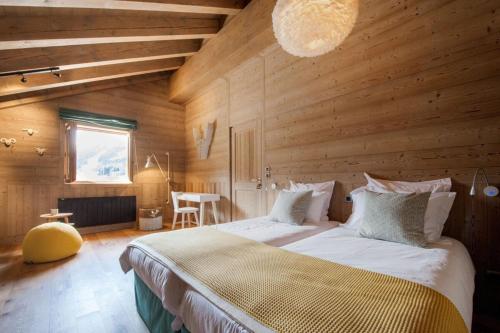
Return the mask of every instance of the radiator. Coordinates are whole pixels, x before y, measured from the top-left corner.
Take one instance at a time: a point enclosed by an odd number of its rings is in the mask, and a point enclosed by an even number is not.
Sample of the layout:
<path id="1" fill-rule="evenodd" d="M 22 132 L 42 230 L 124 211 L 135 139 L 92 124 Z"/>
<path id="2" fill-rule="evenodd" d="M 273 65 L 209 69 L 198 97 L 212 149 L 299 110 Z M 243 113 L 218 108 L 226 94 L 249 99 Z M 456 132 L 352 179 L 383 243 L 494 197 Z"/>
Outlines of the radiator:
<path id="1" fill-rule="evenodd" d="M 121 196 L 119 197 L 98 197 L 76 198 L 58 198 L 58 205 L 59 212 L 64 213 L 69 212 L 74 214 L 70 218 L 70 222 L 75 223 L 75 227 L 82 227 L 108 225 L 119 223 L 132 222 L 136 221 L 136 196 Z"/>

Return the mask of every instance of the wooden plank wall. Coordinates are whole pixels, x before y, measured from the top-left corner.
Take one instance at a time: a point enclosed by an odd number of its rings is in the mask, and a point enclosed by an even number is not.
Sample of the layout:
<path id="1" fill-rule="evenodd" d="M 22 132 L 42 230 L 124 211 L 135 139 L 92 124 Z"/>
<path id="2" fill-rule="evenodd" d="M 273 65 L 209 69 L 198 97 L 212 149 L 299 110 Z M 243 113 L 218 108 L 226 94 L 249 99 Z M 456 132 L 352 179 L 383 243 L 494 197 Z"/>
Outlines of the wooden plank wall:
<path id="1" fill-rule="evenodd" d="M 227 89 L 229 85 L 225 79 L 220 79 L 211 84 L 205 91 L 192 100 L 186 107 L 186 177 L 186 191 L 199 192 L 208 192 L 221 194 L 221 200 L 219 210 L 221 222 L 230 220 L 230 190 L 229 177 L 230 173 L 229 162 L 228 135 L 229 137 L 228 116 L 228 106 L 229 106 Z M 203 161 L 199 159 L 192 133 L 193 128 L 201 126 L 207 122 L 215 122 L 215 131 L 208 159 Z M 206 206 L 209 211 L 206 216 L 212 219 L 211 207 Z"/>
<path id="2" fill-rule="evenodd" d="M 135 195 L 139 206 L 161 206 L 167 195 L 166 186 L 157 168 L 145 170 L 143 168 L 147 154 L 155 152 L 166 169 L 166 158 L 163 153 L 167 151 L 171 151 L 174 180 L 178 189 L 182 189 L 184 185 L 185 149 L 184 116 L 184 107 L 169 103 L 166 96 L 167 80 L 161 80 L 77 95 L 41 102 L 0 109 L 0 137 L 15 137 L 19 142 L 11 149 L 0 146 L 0 242 L 18 242 L 30 228 L 42 222 L 39 215 L 57 207 L 57 197 L 81 197 Z M 58 117 L 58 107 L 65 107 L 130 118 L 138 120 L 139 128 L 135 133 L 139 172 L 135 176 L 133 185 L 65 185 L 63 181 L 63 126 Z M 24 128 L 35 128 L 40 132 L 31 137 L 20 130 Z M 39 157 L 35 152 L 34 147 L 44 147 L 48 149 L 44 157 Z M 165 215 L 165 219 L 170 221 L 170 207 Z"/>
<path id="3" fill-rule="evenodd" d="M 297 58 L 287 54 L 275 44 L 218 79 L 220 83 L 203 90 L 187 103 L 187 185 L 203 189 L 216 180 L 228 187 L 229 165 L 221 161 L 228 156 L 229 148 L 228 126 L 250 119 L 262 118 L 264 125 L 264 163 L 272 169 L 272 180 L 284 188 L 289 180 L 316 182 L 335 179 L 337 184 L 330 214 L 334 220 L 346 221 L 352 207 L 344 198 L 353 189 L 364 184 L 363 171 L 378 177 L 411 181 L 449 177 L 453 179 L 453 190 L 458 193 L 445 233 L 462 241 L 470 251 L 481 279 L 486 270 L 500 271 L 500 198 L 486 198 L 482 193 L 471 199 L 468 194 L 475 167 L 486 167 L 491 183 L 500 184 L 500 43 L 499 1 L 438 0 L 402 1 L 360 0 L 359 19 L 351 36 L 335 52 L 316 58 Z M 206 161 L 197 161 L 192 153 L 194 144 L 190 139 L 191 125 L 204 118 L 217 119 L 218 127 L 210 158 Z M 275 192 L 268 191 L 268 210 L 274 200 Z"/>

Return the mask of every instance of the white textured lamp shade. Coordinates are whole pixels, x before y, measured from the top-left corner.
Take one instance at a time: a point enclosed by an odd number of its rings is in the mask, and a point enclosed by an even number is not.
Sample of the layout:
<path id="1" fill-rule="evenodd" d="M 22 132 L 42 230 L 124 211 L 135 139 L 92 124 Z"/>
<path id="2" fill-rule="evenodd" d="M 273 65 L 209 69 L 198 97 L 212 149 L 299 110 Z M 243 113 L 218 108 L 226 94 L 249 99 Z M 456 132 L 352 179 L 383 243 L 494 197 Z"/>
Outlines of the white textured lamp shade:
<path id="1" fill-rule="evenodd" d="M 358 0 L 278 0 L 272 15 L 274 33 L 279 43 L 285 51 L 293 55 L 301 57 L 312 57 L 322 55 L 335 49 L 350 33 L 356 21 L 358 10 Z"/>

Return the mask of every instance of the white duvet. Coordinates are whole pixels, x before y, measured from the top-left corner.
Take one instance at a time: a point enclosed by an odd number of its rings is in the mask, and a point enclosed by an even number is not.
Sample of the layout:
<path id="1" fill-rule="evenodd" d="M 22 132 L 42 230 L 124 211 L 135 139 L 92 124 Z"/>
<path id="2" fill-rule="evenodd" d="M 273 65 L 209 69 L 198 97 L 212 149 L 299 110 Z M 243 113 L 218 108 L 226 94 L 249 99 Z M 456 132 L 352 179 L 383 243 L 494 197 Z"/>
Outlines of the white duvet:
<path id="1" fill-rule="evenodd" d="M 337 227 L 283 246 L 286 250 L 316 257 L 342 264 L 403 278 L 432 288 L 449 298 L 461 314 L 470 331 L 472 316 L 472 299 L 474 288 L 474 270 L 471 259 L 463 245 L 458 241 L 448 238 L 444 238 L 424 249 L 396 243 L 362 238 L 356 235 L 355 231 L 342 227 Z M 245 332 L 245 328 L 233 320 L 225 313 L 213 305 L 209 301 L 178 278 L 157 260 L 147 256 L 140 250 L 129 247 L 122 257 L 122 266 L 126 272 L 132 267 L 140 277 L 161 300 L 165 308 L 178 317 L 174 323 L 175 329 L 179 329 L 183 323 L 192 333 L 203 332 Z M 235 225 L 227 228 L 235 228 L 231 231 L 218 226 L 219 230 L 232 232 L 238 235 L 258 240 L 257 232 L 249 226 L 249 230 L 245 231 Z M 261 239 L 266 237 L 261 234 Z M 277 230 L 282 226 L 276 226 Z M 275 230 L 273 226 L 269 230 Z"/>

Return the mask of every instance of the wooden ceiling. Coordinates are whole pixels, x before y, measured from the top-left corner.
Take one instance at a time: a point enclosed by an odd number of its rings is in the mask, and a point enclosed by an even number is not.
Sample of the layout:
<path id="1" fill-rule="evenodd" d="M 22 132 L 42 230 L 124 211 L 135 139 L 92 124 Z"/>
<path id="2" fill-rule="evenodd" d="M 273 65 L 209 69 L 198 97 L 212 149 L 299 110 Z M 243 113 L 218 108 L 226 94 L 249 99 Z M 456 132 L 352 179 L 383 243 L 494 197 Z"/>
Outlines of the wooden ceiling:
<path id="1" fill-rule="evenodd" d="M 0 0 L 0 73 L 55 67 L 59 67 L 60 78 L 50 72 L 25 75 L 27 82 L 21 82 L 22 75 L 0 76 L 0 103 L 28 98 L 40 94 L 59 93 L 63 89 L 77 91 L 79 86 L 105 82 L 108 88 L 113 81 L 123 85 L 124 80 L 165 77 L 182 66 L 186 58 L 198 52 L 205 41 L 215 36 L 225 23 L 244 8 L 250 0 L 140 0 L 136 1 L 114 0 Z"/>

